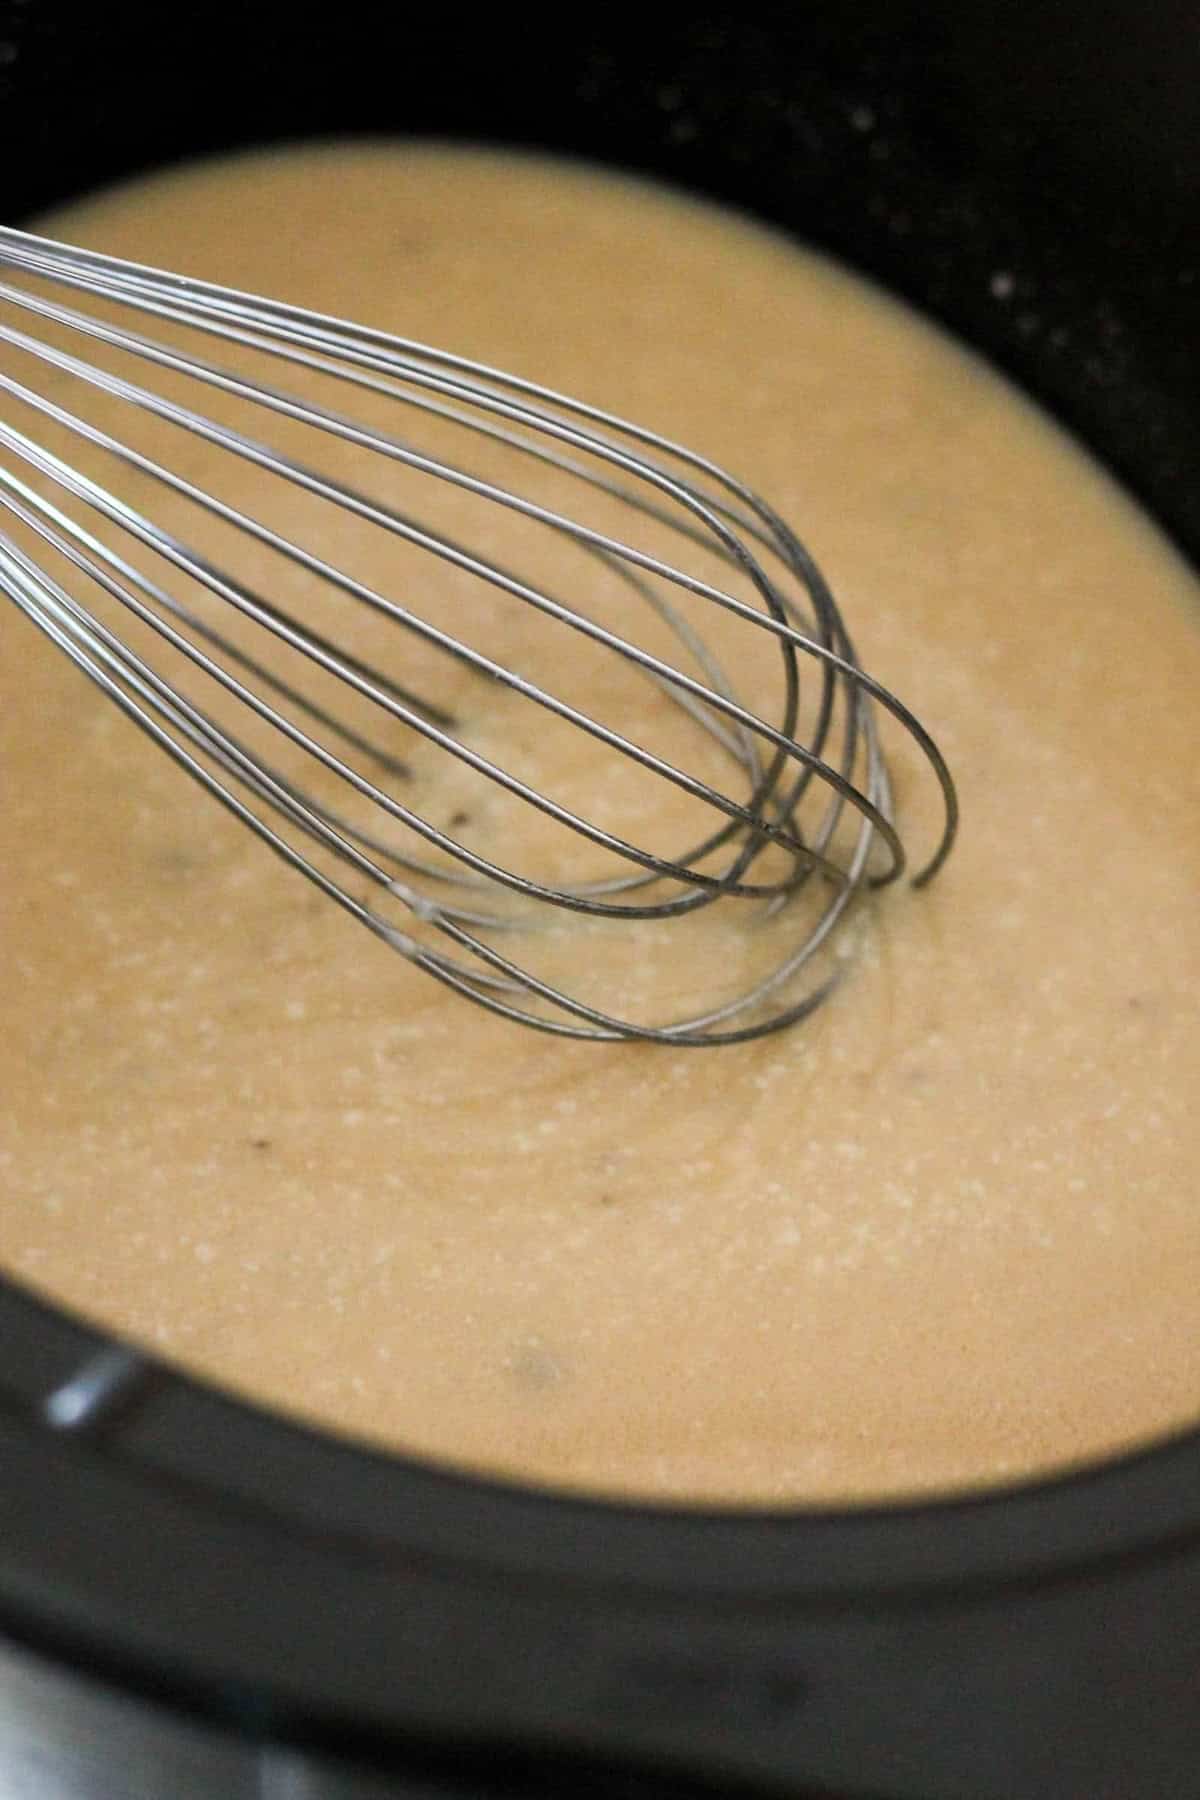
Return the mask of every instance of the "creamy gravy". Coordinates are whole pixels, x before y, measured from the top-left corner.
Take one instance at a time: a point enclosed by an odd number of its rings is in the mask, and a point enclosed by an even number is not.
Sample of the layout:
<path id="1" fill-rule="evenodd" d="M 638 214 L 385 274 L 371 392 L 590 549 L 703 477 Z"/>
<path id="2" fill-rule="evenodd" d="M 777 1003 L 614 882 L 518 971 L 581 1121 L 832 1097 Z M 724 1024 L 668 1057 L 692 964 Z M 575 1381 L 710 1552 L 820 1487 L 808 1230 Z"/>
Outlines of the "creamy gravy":
<path id="1" fill-rule="evenodd" d="M 634 183 L 546 163 L 450 149 L 357 145 L 257 156 L 154 178 L 58 214 L 46 228 L 65 238 L 331 310 L 509 366 L 628 414 L 715 456 L 761 489 L 810 542 L 836 585 L 868 665 L 916 707 L 943 741 L 961 786 L 965 825 L 958 852 L 933 890 L 891 894 L 859 919 L 849 979 L 816 1018 L 781 1038 L 714 1054 L 553 1044 L 464 1008 L 328 906 L 185 780 L 7 608 L 0 672 L 5 1029 L 0 1038 L 0 1261 L 21 1281 L 243 1394 L 388 1446 L 538 1482 L 689 1501 L 861 1501 L 1051 1471 L 1195 1421 L 1200 1408 L 1200 1122 L 1200 784 L 1197 584 L 1149 524 L 1072 444 L 971 356 L 865 285 L 745 221 Z"/>

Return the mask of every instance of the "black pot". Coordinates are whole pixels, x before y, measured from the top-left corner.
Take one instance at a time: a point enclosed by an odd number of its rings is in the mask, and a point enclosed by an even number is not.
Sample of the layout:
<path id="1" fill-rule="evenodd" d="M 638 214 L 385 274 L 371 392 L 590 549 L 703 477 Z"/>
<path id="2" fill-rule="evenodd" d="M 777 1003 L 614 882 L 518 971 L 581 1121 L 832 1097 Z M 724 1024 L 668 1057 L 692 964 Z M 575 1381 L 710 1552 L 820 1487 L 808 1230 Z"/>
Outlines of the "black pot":
<path id="1" fill-rule="evenodd" d="M 746 1789 L 901 1800 L 1183 1800 L 1200 1793 L 1200 1432 L 1083 1475 L 967 1501 L 846 1513 L 703 1515 L 566 1500 L 442 1474 L 295 1428 L 167 1373 L 0 1283 L 0 1788 L 5 1794 L 287 1800 L 386 1795 L 645 1796 Z M 0 217 L 7 221 L 135 170 L 244 143 L 346 131 L 429 133 L 539 145 L 639 169 L 741 205 L 866 269 L 970 339 L 1076 430 L 1190 552 L 1200 556 L 1200 23 L 1185 5 L 882 0 L 753 16 L 712 8 L 680 26 L 606 7 L 584 22 L 342 5 L 319 17 L 285 6 L 72 8 L 46 0 L 0 0 Z"/>

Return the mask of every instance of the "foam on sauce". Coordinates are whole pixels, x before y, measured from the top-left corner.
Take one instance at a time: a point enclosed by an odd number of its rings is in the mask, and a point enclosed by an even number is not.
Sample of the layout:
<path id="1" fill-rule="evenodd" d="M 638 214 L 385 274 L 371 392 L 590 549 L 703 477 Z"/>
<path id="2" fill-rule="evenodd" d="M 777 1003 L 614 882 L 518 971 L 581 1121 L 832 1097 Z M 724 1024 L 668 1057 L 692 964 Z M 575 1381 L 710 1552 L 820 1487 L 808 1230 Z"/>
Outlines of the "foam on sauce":
<path id="1" fill-rule="evenodd" d="M 764 493 L 809 541 L 837 587 L 865 661 L 936 730 L 960 781 L 965 823 L 960 847 L 933 890 L 892 894 L 856 919 L 847 982 L 817 1017 L 785 1036 L 710 1054 L 555 1043 L 485 1017 L 408 968 L 248 838 L 10 611 L 0 661 L 0 926 L 6 985 L 0 1052 L 0 1262 L 42 1292 L 259 1401 L 392 1447 L 539 1482 L 690 1501 L 867 1500 L 1052 1471 L 1194 1422 L 1199 1412 L 1200 766 L 1198 586 L 1153 528 L 1070 442 L 971 356 L 869 287 L 748 222 L 631 182 L 546 163 L 450 149 L 356 145 L 256 156 L 145 181 L 55 216 L 52 234 L 423 337 L 593 399 L 713 455 Z"/>

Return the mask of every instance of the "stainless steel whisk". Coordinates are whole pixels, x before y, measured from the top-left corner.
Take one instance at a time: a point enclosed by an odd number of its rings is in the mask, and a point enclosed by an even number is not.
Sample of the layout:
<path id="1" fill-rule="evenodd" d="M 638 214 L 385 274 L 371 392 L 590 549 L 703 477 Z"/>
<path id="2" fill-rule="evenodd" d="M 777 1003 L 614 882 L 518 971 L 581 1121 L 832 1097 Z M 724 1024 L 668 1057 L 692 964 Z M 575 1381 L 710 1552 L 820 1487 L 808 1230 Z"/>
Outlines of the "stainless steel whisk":
<path id="1" fill-rule="evenodd" d="M 809 553 L 775 511 L 709 460 L 606 412 L 468 359 L 312 311 L 0 228 L 0 589 L 162 748 L 285 860 L 400 953 L 464 996 L 509 1018 L 561 1036 L 711 1045 L 751 1038 L 798 1020 L 823 998 L 836 978 L 820 957 L 856 892 L 897 879 L 906 867 L 876 715 L 881 708 L 909 734 L 940 784 L 942 828 L 915 881 L 926 882 L 949 855 L 958 822 L 954 784 L 937 745 L 907 707 L 862 669 L 833 594 Z M 665 954 L 656 926 L 713 907 L 750 909 L 745 925 L 769 936 L 770 964 L 741 987 L 657 1020 L 588 997 L 589 933 L 577 944 L 579 982 L 528 967 L 547 909 L 630 934 L 628 961 Z M 484 744 L 454 700 L 410 687 L 412 662 L 431 659 L 522 715 L 524 739 L 586 733 L 598 803 L 591 816 Z M 630 774 L 683 796 L 695 828 L 675 847 L 640 842 L 637 826 L 654 811 L 638 784 L 618 827 L 597 814 Z M 484 593 L 511 616 L 537 614 L 558 645 L 541 675 L 471 629 Z M 403 596 L 359 578 L 351 556 L 329 559 L 330 519 L 385 533 L 404 564 Z M 438 821 L 423 802 L 437 765 L 504 799 L 488 843 L 472 842 L 463 808 Z M 602 696 L 632 675 L 644 680 L 645 730 L 630 731 L 569 697 L 577 660 L 587 655 L 611 672 L 589 690 Z M 222 548 L 199 547 L 129 499 L 134 486 L 206 519 Z M 594 854 L 599 867 L 577 872 L 557 849 L 543 868 L 522 867 L 522 844 L 539 829 Z M 289 509 L 279 525 L 237 505 L 237 479 L 281 481 Z M 224 494 L 188 478 L 188 442 L 197 438 L 227 459 L 237 478 Z M 164 425 L 177 454 L 96 421 L 84 395 L 125 419 Z M 451 583 L 453 593 L 422 613 L 411 595 L 413 559 Z M 766 650 L 774 673 L 770 708 L 738 688 Z M 112 486 L 84 471 L 61 446 L 86 446 L 120 471 Z M 406 504 L 410 487 L 449 500 L 450 524 Z M 660 740 L 668 720 L 694 743 L 703 774 Z M 314 549 L 295 522 L 307 506 L 320 510 L 324 533 Z M 362 403 L 357 419 L 327 401 L 345 391 Z M 314 457 L 334 443 L 344 462 L 330 473 Z M 362 484 L 367 464 L 387 477 L 382 495 Z M 631 606 L 653 641 L 628 627 Z"/>

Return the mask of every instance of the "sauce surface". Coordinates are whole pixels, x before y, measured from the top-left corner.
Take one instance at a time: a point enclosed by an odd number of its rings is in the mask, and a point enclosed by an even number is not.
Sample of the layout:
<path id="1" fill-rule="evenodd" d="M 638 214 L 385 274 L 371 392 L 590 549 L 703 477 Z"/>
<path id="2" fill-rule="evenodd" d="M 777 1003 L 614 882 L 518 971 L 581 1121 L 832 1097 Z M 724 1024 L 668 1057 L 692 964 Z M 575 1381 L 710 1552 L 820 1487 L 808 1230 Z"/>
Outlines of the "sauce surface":
<path id="1" fill-rule="evenodd" d="M 338 313 L 460 351 L 596 401 L 711 455 L 763 492 L 810 544 L 836 587 L 865 662 L 929 723 L 952 761 L 964 805 L 961 845 L 932 890 L 891 893 L 855 917 L 845 982 L 817 1016 L 784 1036 L 716 1053 L 560 1044 L 485 1017 L 411 970 L 253 842 L 7 607 L 0 660 L 0 927 L 6 991 L 0 1049 L 0 1264 L 45 1294 L 256 1400 L 381 1444 L 525 1480 L 688 1502 L 867 1501 L 1042 1473 L 1137 1444 L 1200 1416 L 1200 1034 L 1200 619 L 1195 578 L 1100 470 L 976 359 L 861 282 L 740 218 L 597 172 L 450 148 L 363 145 L 307 148 L 185 170 L 98 197 L 48 221 L 49 234 Z"/>

